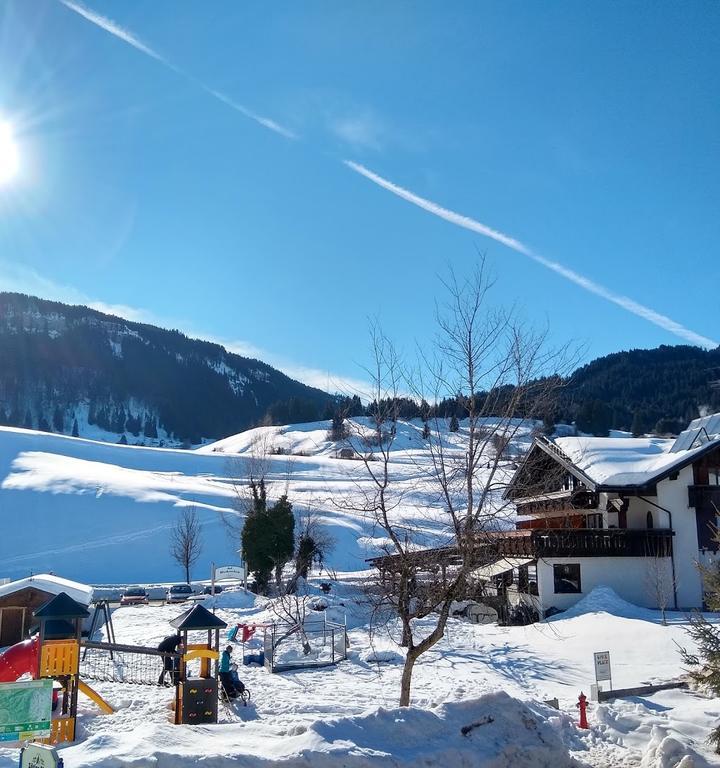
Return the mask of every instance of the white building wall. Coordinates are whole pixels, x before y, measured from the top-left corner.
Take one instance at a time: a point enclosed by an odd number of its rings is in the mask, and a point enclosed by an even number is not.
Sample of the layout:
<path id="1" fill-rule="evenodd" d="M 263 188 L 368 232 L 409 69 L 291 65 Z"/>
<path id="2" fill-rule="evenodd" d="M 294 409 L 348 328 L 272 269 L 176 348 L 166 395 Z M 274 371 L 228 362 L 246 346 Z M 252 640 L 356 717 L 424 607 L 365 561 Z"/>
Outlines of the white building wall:
<path id="1" fill-rule="evenodd" d="M 649 608 L 660 608 L 658 595 L 666 595 L 666 608 L 673 609 L 671 558 L 606 557 L 585 558 L 550 558 L 537 560 L 538 591 L 542 610 L 547 611 L 551 606 L 563 611 L 570 607 L 592 591 L 596 586 L 607 586 L 612 588 L 620 597 L 629 602 Z M 581 593 L 567 594 L 567 593 L 555 594 L 553 564 L 579 564 L 581 571 Z"/>
<path id="2" fill-rule="evenodd" d="M 693 468 L 689 466 L 680 471 L 678 478 L 674 481 L 667 479 L 658 484 L 656 503 L 672 511 L 672 525 L 675 532 L 673 539 L 673 548 L 675 564 L 678 604 L 680 608 L 702 608 L 703 596 L 702 576 L 698 568 L 699 550 L 695 509 L 688 506 L 689 497 L 688 489 L 693 483 Z"/>

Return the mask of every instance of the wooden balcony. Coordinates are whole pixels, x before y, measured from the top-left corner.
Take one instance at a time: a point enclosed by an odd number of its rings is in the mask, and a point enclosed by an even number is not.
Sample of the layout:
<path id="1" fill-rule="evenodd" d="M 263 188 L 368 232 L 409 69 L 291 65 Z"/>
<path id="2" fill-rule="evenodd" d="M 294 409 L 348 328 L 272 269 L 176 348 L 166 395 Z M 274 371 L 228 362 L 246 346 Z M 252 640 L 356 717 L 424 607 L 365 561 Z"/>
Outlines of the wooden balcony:
<path id="1" fill-rule="evenodd" d="M 689 506 L 698 509 L 715 509 L 720 510 L 720 485 L 693 485 L 688 487 L 689 499 Z"/>
<path id="2" fill-rule="evenodd" d="M 668 529 L 611 529 L 542 529 L 513 531 L 497 535 L 497 545 L 499 553 L 504 556 L 526 557 L 669 557 L 672 552 L 672 531 Z"/>

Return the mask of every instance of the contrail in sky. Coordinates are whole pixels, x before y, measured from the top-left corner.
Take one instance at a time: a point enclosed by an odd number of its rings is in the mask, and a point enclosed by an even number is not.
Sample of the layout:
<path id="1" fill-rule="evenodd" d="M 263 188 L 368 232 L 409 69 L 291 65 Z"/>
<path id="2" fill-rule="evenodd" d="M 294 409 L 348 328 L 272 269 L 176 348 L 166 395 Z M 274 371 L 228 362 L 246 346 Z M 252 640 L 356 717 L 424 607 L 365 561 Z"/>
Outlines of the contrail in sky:
<path id="1" fill-rule="evenodd" d="M 666 316 L 627 297 L 617 293 L 570 269 L 555 261 L 543 257 L 518 240 L 473 219 L 445 208 L 387 180 L 361 165 L 346 159 L 345 165 L 374 183 L 413 204 L 449 222 L 494 240 L 520 253 L 582 288 L 663 329 L 691 343 L 702 347 L 711 348 L 718 346 L 718 342 L 694 332 Z M 297 134 L 271 119 L 258 114 L 224 94 L 211 88 L 174 65 L 128 30 L 109 19 L 85 7 L 74 0 L 58 0 L 66 7 L 105 31 L 166 66 L 221 102 L 262 126 L 288 139 L 298 139 Z"/>
<path id="2" fill-rule="evenodd" d="M 407 201 L 451 223 L 490 238 L 524 255 L 586 290 L 620 307 L 693 344 L 708 348 L 718 347 L 718 342 L 694 332 L 668 317 L 625 296 L 616 293 L 553 260 L 543 257 L 518 240 L 473 219 L 445 208 L 387 180 L 362 165 L 345 159 L 345 165 L 374 183 Z"/>
<path id="3" fill-rule="evenodd" d="M 253 121 L 289 139 L 298 138 L 292 131 L 273 120 L 258 114 L 222 93 L 207 86 L 196 78 L 177 67 L 127 29 L 122 27 L 110 19 L 87 8 L 74 0 L 58 0 L 66 7 L 105 31 L 166 66 L 174 72 L 184 77 L 199 87 L 208 94 L 219 100 Z"/>

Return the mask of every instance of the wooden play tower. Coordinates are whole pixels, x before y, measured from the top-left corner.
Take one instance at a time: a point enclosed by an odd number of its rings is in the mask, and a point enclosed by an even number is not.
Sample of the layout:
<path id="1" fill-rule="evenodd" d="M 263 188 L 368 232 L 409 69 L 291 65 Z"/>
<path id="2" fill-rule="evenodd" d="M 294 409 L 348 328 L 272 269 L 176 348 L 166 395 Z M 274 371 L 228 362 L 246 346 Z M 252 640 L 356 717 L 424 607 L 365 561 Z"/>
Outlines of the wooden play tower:
<path id="1" fill-rule="evenodd" d="M 218 680 L 219 636 L 220 630 L 226 628 L 227 624 L 209 611 L 203 606 L 198 604 L 169 623 L 181 634 L 185 652 L 181 658 L 176 688 L 175 711 L 175 724 L 187 724 L 217 723 L 218 710 Z M 187 677 L 187 664 L 195 659 L 200 659 L 200 667 L 198 677 Z M 199 633 L 207 633 L 203 642 L 190 642 L 189 633 L 193 632 L 196 638 Z"/>

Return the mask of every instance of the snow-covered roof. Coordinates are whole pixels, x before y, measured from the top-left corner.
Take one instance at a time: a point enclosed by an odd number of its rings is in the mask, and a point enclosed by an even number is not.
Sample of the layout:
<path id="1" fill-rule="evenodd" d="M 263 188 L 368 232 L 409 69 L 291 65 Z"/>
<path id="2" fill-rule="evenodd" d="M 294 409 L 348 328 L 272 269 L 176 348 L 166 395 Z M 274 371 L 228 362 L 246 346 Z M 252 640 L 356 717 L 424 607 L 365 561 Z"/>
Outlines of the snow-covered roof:
<path id="1" fill-rule="evenodd" d="M 23 589 L 31 587 L 55 595 L 65 592 L 70 597 L 84 605 L 89 605 L 92 599 L 93 590 L 91 586 L 69 580 L 50 574 L 38 574 L 0 586 L 0 597 L 15 593 Z"/>
<path id="2" fill-rule="evenodd" d="M 639 486 L 649 484 L 673 470 L 677 466 L 685 465 L 694 459 L 696 455 L 705 452 L 712 443 L 720 446 L 720 439 L 705 442 L 687 450 L 672 452 L 675 442 L 671 439 L 647 438 L 565 437 L 555 439 L 555 443 L 571 462 L 597 485 L 622 486 Z"/>

